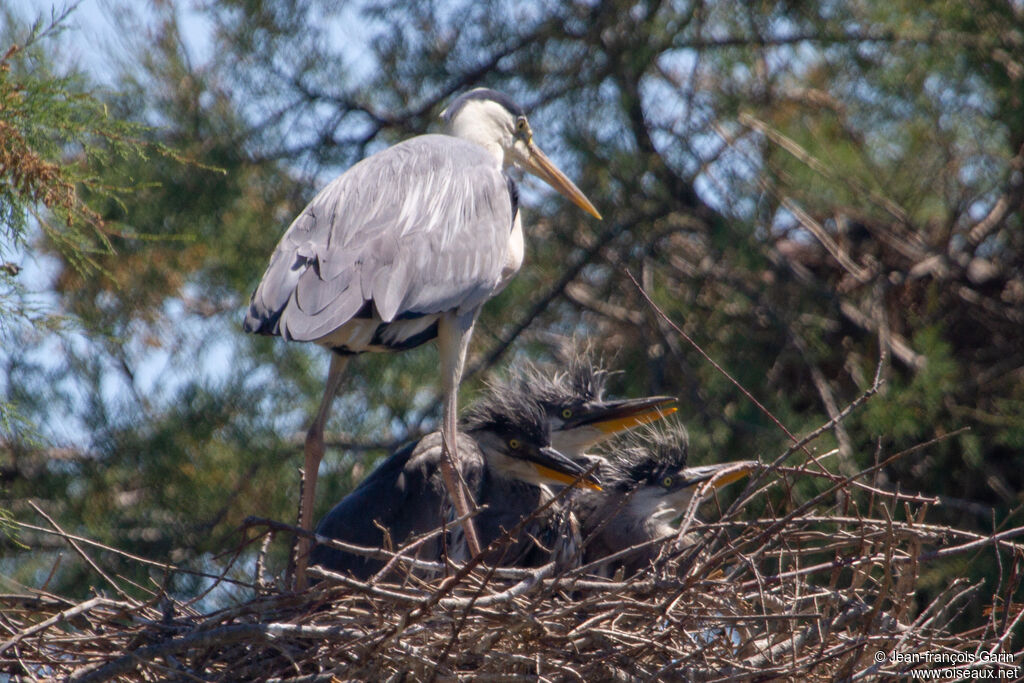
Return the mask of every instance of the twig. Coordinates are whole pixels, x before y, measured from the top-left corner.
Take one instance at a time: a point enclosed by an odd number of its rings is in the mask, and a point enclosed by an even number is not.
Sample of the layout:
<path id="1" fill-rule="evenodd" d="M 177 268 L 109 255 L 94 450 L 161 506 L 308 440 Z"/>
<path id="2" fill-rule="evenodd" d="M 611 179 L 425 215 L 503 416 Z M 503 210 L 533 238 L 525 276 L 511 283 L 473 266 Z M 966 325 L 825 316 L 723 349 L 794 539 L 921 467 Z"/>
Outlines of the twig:
<path id="1" fill-rule="evenodd" d="M 12 638 L 0 645 L 0 656 L 23 639 L 47 629 L 56 624 L 87 612 L 99 606 L 104 606 L 127 610 L 137 605 L 137 603 L 121 602 L 101 597 L 95 597 L 73 607 L 63 610 L 52 617 L 19 632 Z"/>
<path id="2" fill-rule="evenodd" d="M 95 571 L 123 598 L 132 603 L 137 603 L 137 601 L 126 593 L 123 589 L 96 564 L 73 538 L 69 535 L 33 501 L 29 500 L 28 503 L 39 515 L 46 519 L 61 537 L 65 539 L 86 563 Z"/>
<path id="3" fill-rule="evenodd" d="M 160 644 L 142 647 L 107 664 L 75 672 L 68 680 L 78 683 L 88 683 L 92 681 L 104 681 L 127 673 L 150 660 L 184 650 L 212 645 L 220 646 L 241 642 L 261 641 L 272 642 L 276 639 L 287 637 L 315 640 L 345 640 L 357 637 L 362 634 L 349 629 L 278 623 L 265 624 L 233 624 L 208 631 L 195 633 Z"/>

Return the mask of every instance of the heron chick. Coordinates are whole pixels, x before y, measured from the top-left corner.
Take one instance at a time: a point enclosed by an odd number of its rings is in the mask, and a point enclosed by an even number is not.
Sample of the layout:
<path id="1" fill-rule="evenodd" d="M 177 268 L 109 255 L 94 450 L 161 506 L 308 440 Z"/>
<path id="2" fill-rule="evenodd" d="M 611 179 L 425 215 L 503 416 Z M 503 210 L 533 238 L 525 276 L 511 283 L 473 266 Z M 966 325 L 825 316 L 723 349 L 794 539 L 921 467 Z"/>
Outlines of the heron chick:
<path id="1" fill-rule="evenodd" d="M 552 446 L 564 454 L 574 457 L 582 457 L 588 449 L 605 442 L 625 431 L 660 420 L 676 412 L 676 398 L 668 396 L 653 396 L 634 399 L 609 399 L 605 397 L 605 384 L 610 373 L 586 353 L 572 355 L 566 371 L 551 371 L 532 364 L 524 364 L 513 369 L 507 381 L 494 383 L 480 401 L 500 404 L 504 396 L 523 394 L 534 398 L 545 411 L 550 425 Z"/>
<path id="2" fill-rule="evenodd" d="M 552 447 L 589 469 L 602 464 L 603 458 L 587 456 L 586 450 L 630 429 L 659 420 L 675 412 L 675 399 L 667 396 L 654 396 L 635 399 L 610 399 L 605 397 L 605 384 L 609 373 L 587 354 L 573 354 L 565 371 L 554 371 L 527 362 L 515 367 L 505 380 L 492 382 L 466 413 L 466 422 L 497 415 L 512 416 L 526 423 L 536 420 L 523 412 L 537 403 L 546 417 Z M 488 558 L 491 562 L 522 567 L 537 566 L 553 559 L 564 567 L 578 563 L 580 538 L 576 516 L 567 499 L 537 514 L 517 542 Z M 544 485 L 526 490 L 519 485 L 499 482 L 487 495 L 487 508 L 475 520 L 481 529 L 481 541 L 485 545 L 543 503 L 565 480 L 556 478 Z"/>
<path id="3" fill-rule="evenodd" d="M 755 461 L 738 461 L 691 467 L 687 467 L 688 439 L 685 427 L 679 424 L 661 428 L 649 428 L 637 434 L 630 445 L 616 450 L 601 473 L 603 485 L 601 491 L 579 491 L 571 502 L 578 517 L 585 546 L 582 563 L 590 564 L 622 551 L 641 546 L 619 558 L 599 564 L 597 574 L 611 576 L 621 569 L 626 577 L 647 568 L 658 555 L 659 547 L 654 541 L 677 535 L 678 529 L 672 524 L 687 512 L 695 496 L 706 482 L 712 491 L 743 478 L 760 465 Z M 690 546 L 698 539 L 688 534 L 681 540 Z"/>
<path id="4" fill-rule="evenodd" d="M 541 407 L 526 394 L 507 398 L 499 408 L 493 403 L 472 406 L 466 413 L 459 436 L 458 467 L 472 495 L 483 506 L 474 522 L 483 549 L 509 531 L 550 497 L 546 484 L 570 484 L 585 472 L 584 466 L 551 448 L 548 423 Z M 440 469 L 443 459 L 441 434 L 437 431 L 397 451 L 373 471 L 354 491 L 339 502 L 317 526 L 316 534 L 361 546 L 382 547 L 387 536 L 395 548 L 400 547 L 415 537 L 451 523 L 457 514 L 445 497 Z M 544 530 L 560 529 L 562 524 L 553 522 L 562 511 L 555 507 L 516 538 L 484 556 L 485 561 L 509 565 L 532 566 L 550 561 L 551 549 L 543 544 Z M 325 545 L 316 545 L 310 559 L 311 563 L 366 579 L 382 569 L 383 561 L 343 552 Z M 472 555 L 459 528 L 452 528 L 449 553 L 453 558 L 465 561 Z M 440 535 L 419 547 L 417 558 L 433 560 L 441 559 L 445 538 Z M 596 481 L 590 480 L 583 485 L 598 489 Z"/>
<path id="5" fill-rule="evenodd" d="M 462 518 L 470 511 L 455 471 L 457 393 L 468 343 L 481 306 L 505 287 L 522 265 L 524 246 L 516 183 L 508 172 L 515 167 L 539 177 L 598 220 L 601 216 L 582 192 L 538 148 L 523 109 L 506 95 L 482 87 L 459 96 L 442 114 L 446 134 L 416 136 L 360 161 L 321 190 L 284 233 L 253 296 L 243 325 L 246 332 L 281 336 L 289 341 L 314 342 L 333 352 L 323 398 L 307 434 L 300 524 L 311 529 L 317 472 L 324 450 L 324 428 L 350 356 L 366 352 L 403 351 L 438 338 L 443 397 L 442 444 L 447 455 L 439 464 L 445 486 Z M 304 564 L 308 542 L 300 542 L 298 585 L 304 584 Z M 463 523 L 471 551 L 480 550 L 471 522 Z"/>

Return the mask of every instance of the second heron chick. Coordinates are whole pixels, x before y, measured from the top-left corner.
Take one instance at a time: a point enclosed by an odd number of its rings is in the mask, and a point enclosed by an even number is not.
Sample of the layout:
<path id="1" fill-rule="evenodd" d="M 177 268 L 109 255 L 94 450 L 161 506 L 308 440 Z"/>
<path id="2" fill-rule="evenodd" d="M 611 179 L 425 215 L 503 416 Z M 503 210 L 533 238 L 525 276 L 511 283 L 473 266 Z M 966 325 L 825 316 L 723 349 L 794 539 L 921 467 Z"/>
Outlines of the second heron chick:
<path id="1" fill-rule="evenodd" d="M 630 576 L 647 567 L 659 554 L 659 544 L 653 542 L 678 534 L 678 528 L 672 524 L 687 512 L 694 498 L 707 482 L 710 492 L 743 478 L 760 465 L 755 461 L 738 461 L 692 467 L 688 466 L 688 436 L 684 426 L 677 424 L 659 428 L 650 428 L 636 434 L 631 444 L 617 450 L 602 471 L 602 491 L 580 491 L 573 498 L 573 508 L 578 517 L 585 546 L 582 563 L 590 564 L 629 549 L 636 548 L 620 557 L 599 564 L 598 573 L 609 577 L 621 569 L 625 576 Z M 680 540 L 689 546 L 698 540 L 692 534 Z"/>
<path id="2" fill-rule="evenodd" d="M 605 385 L 610 373 L 585 352 L 571 357 L 567 370 L 551 371 L 532 364 L 523 364 L 514 369 L 507 380 L 492 384 L 479 403 L 501 410 L 501 403 L 508 397 L 527 396 L 537 401 L 547 415 L 551 436 L 551 445 L 562 453 L 574 457 L 584 456 L 586 450 L 638 426 L 652 423 L 676 412 L 675 398 L 668 396 L 654 396 L 632 399 L 610 399 L 605 397 Z"/>

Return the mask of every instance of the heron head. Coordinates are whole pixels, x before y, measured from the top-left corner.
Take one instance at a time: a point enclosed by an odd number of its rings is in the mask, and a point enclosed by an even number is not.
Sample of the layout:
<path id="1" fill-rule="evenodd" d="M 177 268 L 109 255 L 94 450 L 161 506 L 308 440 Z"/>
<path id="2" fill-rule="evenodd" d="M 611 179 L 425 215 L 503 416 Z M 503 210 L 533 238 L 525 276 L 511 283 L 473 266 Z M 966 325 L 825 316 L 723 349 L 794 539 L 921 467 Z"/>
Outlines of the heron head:
<path id="1" fill-rule="evenodd" d="M 508 393 L 475 404 L 469 408 L 463 418 L 464 427 L 478 443 L 488 466 L 496 475 L 520 480 L 533 484 L 570 484 L 587 471 L 586 463 L 573 460 L 551 447 L 549 426 L 545 415 L 538 403 L 526 394 Z M 589 477 L 582 482 L 584 487 L 601 490 L 595 478 Z"/>
<path id="2" fill-rule="evenodd" d="M 573 483 L 587 472 L 588 464 L 584 461 L 573 460 L 550 446 L 513 435 L 487 432 L 479 435 L 475 435 L 490 469 L 498 476 L 515 479 L 536 485 L 553 484 L 567 485 Z M 583 477 L 579 484 L 583 487 L 599 491 L 601 488 L 594 475 Z"/>
<path id="3" fill-rule="evenodd" d="M 687 466 L 688 439 L 685 429 L 680 424 L 662 429 L 648 429 L 633 445 L 623 449 L 609 462 L 611 473 L 606 478 L 607 486 L 623 495 L 632 492 L 631 506 L 639 509 L 641 515 L 650 518 L 673 518 L 684 513 L 703 483 L 709 482 L 712 491 L 744 478 L 759 466 L 756 461 L 738 461 L 691 467 Z"/>
<path id="4" fill-rule="evenodd" d="M 551 417 L 552 443 L 566 452 L 579 453 L 610 439 L 621 432 L 656 421 L 676 412 L 675 397 L 653 396 L 634 399 L 577 401 L 570 401 L 551 405 Z"/>
<path id="5" fill-rule="evenodd" d="M 605 441 L 624 431 L 662 419 L 676 411 L 674 397 L 656 396 L 635 399 L 613 400 L 604 398 L 605 380 L 611 374 L 587 355 L 573 357 L 567 371 L 551 372 L 535 366 L 527 365 L 516 371 L 510 382 L 511 386 L 497 391 L 515 391 L 534 397 L 546 413 L 551 433 L 551 445 L 562 452 L 574 456 L 582 455 L 587 449 Z"/>
<path id="6" fill-rule="evenodd" d="M 449 134 L 466 139 L 481 145 L 500 158 L 504 166 L 515 166 L 542 179 L 584 211 L 601 220 L 601 215 L 576 185 L 558 169 L 533 141 L 533 132 L 523 109 L 510 98 L 502 93 L 486 88 L 476 88 L 456 98 L 441 114 Z"/>

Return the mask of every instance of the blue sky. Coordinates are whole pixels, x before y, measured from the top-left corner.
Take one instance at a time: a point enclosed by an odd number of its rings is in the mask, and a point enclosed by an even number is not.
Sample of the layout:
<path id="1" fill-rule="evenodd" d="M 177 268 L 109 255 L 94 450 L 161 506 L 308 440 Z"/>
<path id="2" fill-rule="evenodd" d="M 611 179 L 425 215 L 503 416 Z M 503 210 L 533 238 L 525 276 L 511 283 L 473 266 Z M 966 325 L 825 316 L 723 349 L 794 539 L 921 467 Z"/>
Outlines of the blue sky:
<path id="1" fill-rule="evenodd" d="M 66 29 L 59 41 L 62 50 L 68 50 L 65 54 L 57 55 L 58 61 L 82 67 L 101 83 L 109 84 L 118 69 L 118 61 L 127 58 L 126 41 L 138 38 L 138 34 L 122 34 L 117 18 L 130 12 L 143 18 L 149 16 L 149 4 L 142 2 L 120 2 L 113 0 L 80 0 L 76 2 L 53 2 L 49 0 L 13 0 L 11 6 L 17 15 L 29 22 L 41 17 L 47 24 L 52 16 L 59 16 L 68 8 L 72 9 L 65 23 Z M 200 61 L 209 53 L 208 28 L 198 14 L 187 11 L 181 14 L 188 46 L 193 57 Z M 136 22 L 128 22 L 142 30 L 146 30 Z"/>

